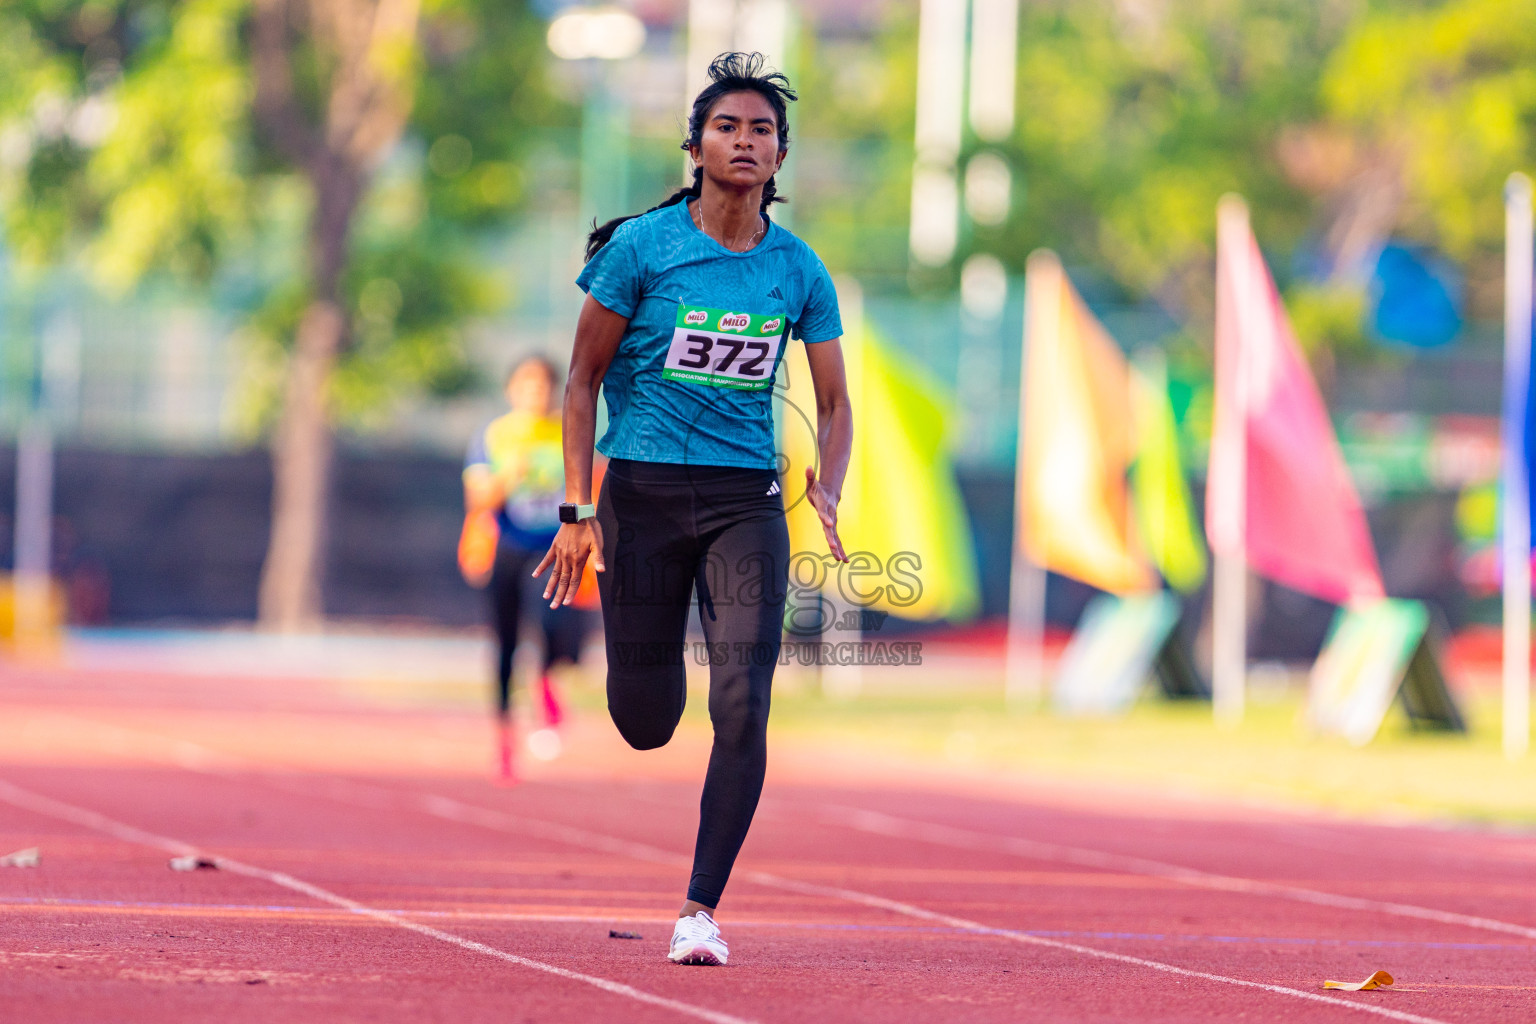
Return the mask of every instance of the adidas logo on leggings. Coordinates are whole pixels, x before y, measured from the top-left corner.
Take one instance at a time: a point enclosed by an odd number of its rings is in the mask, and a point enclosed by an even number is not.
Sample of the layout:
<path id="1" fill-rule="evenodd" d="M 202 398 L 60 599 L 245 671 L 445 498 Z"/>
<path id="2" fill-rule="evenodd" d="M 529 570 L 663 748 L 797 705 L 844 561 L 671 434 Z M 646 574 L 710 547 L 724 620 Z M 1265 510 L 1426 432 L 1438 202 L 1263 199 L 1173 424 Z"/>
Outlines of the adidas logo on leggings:
<path id="1" fill-rule="evenodd" d="M 777 480 L 776 480 L 771 483 L 770 487 L 766 493 L 766 496 L 776 495 L 781 493 L 779 484 Z"/>

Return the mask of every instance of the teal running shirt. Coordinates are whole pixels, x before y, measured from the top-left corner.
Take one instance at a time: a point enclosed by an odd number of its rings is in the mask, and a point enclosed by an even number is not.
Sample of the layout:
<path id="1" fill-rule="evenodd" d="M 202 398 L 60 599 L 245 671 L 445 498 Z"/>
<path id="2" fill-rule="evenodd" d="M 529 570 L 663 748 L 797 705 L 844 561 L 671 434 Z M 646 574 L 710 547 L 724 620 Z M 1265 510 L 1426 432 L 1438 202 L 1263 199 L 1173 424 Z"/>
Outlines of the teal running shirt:
<path id="1" fill-rule="evenodd" d="M 773 381 L 786 344 L 796 338 L 809 345 L 839 338 L 842 333 L 836 294 L 825 266 L 806 244 L 779 225 L 770 224 L 757 247 L 737 254 L 698 230 L 684 201 L 624 222 L 583 269 L 576 283 L 600 304 L 630 320 L 602 383 L 610 426 L 595 447 L 609 457 L 651 462 L 776 469 L 773 433 Z"/>

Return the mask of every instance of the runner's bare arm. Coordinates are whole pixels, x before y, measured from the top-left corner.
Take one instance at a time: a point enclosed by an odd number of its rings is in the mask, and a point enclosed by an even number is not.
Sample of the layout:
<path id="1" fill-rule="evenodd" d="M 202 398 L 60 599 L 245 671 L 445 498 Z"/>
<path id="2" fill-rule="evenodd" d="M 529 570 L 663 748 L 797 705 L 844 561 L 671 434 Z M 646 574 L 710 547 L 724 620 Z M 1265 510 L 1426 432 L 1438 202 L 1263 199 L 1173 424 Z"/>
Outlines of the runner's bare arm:
<path id="1" fill-rule="evenodd" d="M 562 434 L 565 474 L 565 501 L 575 504 L 592 504 L 591 483 L 597 400 L 602 379 L 617 350 L 629 320 L 587 296 L 579 317 L 563 403 Z M 594 518 L 578 524 L 562 524 L 550 549 L 533 573 L 535 578 L 554 565 L 543 596 L 551 601 L 551 608 L 574 600 L 588 556 L 593 557 L 597 571 L 603 571 L 601 533 Z"/>
<path id="2" fill-rule="evenodd" d="M 805 345 L 817 403 L 817 428 L 820 472 L 819 479 L 811 467 L 806 468 L 807 495 L 820 516 L 830 550 L 841 562 L 848 559 L 836 528 L 838 506 L 851 455 L 853 421 L 840 339 Z"/>
<path id="3" fill-rule="evenodd" d="M 505 503 L 509 487 L 502 477 L 497 475 L 489 464 L 481 462 L 470 465 L 464 471 L 462 476 L 465 492 L 466 512 L 494 511 Z"/>

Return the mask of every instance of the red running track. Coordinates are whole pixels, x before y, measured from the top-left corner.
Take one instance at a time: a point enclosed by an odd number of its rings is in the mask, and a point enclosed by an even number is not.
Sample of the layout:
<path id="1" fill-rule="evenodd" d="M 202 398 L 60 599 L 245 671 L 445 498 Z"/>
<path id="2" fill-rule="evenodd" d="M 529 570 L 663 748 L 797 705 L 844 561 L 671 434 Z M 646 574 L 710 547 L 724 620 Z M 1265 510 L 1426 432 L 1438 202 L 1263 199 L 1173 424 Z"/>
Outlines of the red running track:
<path id="1" fill-rule="evenodd" d="M 1527 835 L 1374 826 L 1216 806 L 918 784 L 892 768 L 782 753 L 720 915 L 733 956 L 725 970 L 675 967 L 663 955 L 686 874 L 706 737 L 690 731 L 654 757 L 624 750 L 601 720 L 576 724 L 566 757 L 511 791 L 480 778 L 485 726 L 475 714 L 390 707 L 317 684 L 94 676 L 0 670 L 0 852 L 39 846 L 39 868 L 0 868 L 0 1019 L 23 1021 L 743 1021 L 1536 1021 L 1536 840 Z M 1359 980 L 1379 968 L 1399 978 L 1393 991 L 1325 993 L 1323 978 Z M 217 859 L 220 869 L 174 873 L 168 858 L 192 851 Z M 641 941 L 608 938 L 610 928 L 642 933 Z"/>

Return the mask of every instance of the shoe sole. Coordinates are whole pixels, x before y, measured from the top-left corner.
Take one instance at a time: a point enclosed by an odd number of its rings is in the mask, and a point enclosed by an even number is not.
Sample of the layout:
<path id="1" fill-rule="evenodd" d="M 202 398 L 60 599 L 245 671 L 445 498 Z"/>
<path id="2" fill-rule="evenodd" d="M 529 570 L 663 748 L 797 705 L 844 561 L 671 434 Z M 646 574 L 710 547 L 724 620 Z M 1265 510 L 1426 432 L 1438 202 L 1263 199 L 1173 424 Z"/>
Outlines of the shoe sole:
<path id="1" fill-rule="evenodd" d="M 725 962 L 707 948 L 703 946 L 695 946 L 683 955 L 669 954 L 669 959 L 680 965 L 709 966 L 725 966 Z"/>

